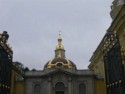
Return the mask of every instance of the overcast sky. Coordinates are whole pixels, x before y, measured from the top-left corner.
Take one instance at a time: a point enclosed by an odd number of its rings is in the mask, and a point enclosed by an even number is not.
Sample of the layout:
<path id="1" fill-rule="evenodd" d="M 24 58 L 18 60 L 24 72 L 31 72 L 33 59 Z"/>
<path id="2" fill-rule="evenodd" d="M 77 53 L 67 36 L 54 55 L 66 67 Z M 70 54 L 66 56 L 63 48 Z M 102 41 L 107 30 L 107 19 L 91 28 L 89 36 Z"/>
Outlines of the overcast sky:
<path id="1" fill-rule="evenodd" d="M 24 64 L 24 66 L 28 66 L 30 69 L 34 68 L 39 70 L 43 68 L 47 61 L 48 61 L 53 58 L 55 53 L 54 53 L 57 43 L 58 33 L 59 35 L 58 31 L 62 31 L 61 33 L 63 40 L 63 44 L 65 48 L 66 52 L 66 57 L 73 61 L 77 66 L 78 69 L 86 69 L 90 63 L 89 61 L 93 53 L 96 49 L 97 47 L 111 23 L 110 12 L 110 8 L 112 0 L 0 0 L 0 32 L 4 31 L 4 30 L 8 31 L 10 37 L 8 42 L 12 47 L 14 53 L 13 56 L 13 61 L 18 61 Z"/>

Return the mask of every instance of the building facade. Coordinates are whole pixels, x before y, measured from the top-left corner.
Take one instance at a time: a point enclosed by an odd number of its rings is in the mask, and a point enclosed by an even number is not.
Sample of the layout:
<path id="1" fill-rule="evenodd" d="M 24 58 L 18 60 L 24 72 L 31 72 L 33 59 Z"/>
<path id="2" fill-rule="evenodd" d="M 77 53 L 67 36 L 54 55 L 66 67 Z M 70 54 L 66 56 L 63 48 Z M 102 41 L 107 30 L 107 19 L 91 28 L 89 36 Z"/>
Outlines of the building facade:
<path id="1" fill-rule="evenodd" d="M 101 74 L 104 79 L 103 80 L 103 84 L 105 88 L 105 93 L 108 94 L 125 94 L 125 1 L 123 0 L 114 0 L 111 7 L 111 15 L 112 21 L 111 25 L 107 31 L 99 45 L 95 51 L 93 55 L 90 60 L 91 62 L 91 64 L 89 66 L 90 69 L 94 70 L 95 73 L 97 73 Z"/>
<path id="2" fill-rule="evenodd" d="M 11 76 L 11 87 L 10 94 L 24 94 L 24 76 L 23 78 L 24 73 L 24 69 L 23 65 L 19 62 L 12 62 Z"/>
<path id="3" fill-rule="evenodd" d="M 105 39 L 102 39 L 101 43 L 99 45 L 93 54 L 90 60 L 91 63 L 90 63 L 88 67 L 89 69 L 94 71 L 94 73 L 99 75 L 100 77 L 100 79 L 96 79 L 96 94 L 106 94 L 106 90 L 105 77 L 105 71 L 104 64 L 104 60 L 103 56 L 104 58 L 103 54 L 104 48 L 103 50 L 104 46 L 104 41 L 103 40 Z"/>
<path id="4" fill-rule="evenodd" d="M 66 58 L 65 54 L 65 50 L 63 45 L 62 44 L 62 39 L 59 35 L 58 41 L 58 45 L 56 47 L 55 53 L 55 57 L 46 63 L 43 70 L 37 71 L 29 71 L 25 72 L 24 79 L 25 77 L 25 84 L 24 82 L 25 90 L 25 94 L 96 94 L 95 87 L 95 79 L 97 75 L 94 74 L 93 71 L 87 70 L 78 70 L 75 64 L 70 60 Z"/>
<path id="5" fill-rule="evenodd" d="M 107 44 L 110 45 L 109 51 L 106 51 L 109 53 L 106 53 L 108 57 L 104 58 L 105 62 L 105 70 L 106 70 L 105 73 L 106 82 L 107 94 L 112 94 L 110 93 L 117 94 L 125 94 L 125 11 L 124 13 L 125 9 L 125 1 L 123 0 L 114 0 L 113 6 L 114 6 L 111 11 L 112 14 L 112 11 L 116 11 L 116 16 L 114 13 L 114 16 L 111 16 L 113 20 L 112 23 L 107 32 L 111 32 L 113 34 L 110 34 L 110 38 L 106 37 L 108 38 L 106 39 L 111 39 L 111 38 L 115 40 L 111 41 L 113 42 L 113 44 L 111 43 Z M 110 71 L 106 69 L 109 69 L 110 69 L 110 70 L 112 74 L 112 75 L 107 71 Z M 112 60 L 112 61 L 109 60 L 113 59 Z M 114 38 L 113 36 L 114 34 Z M 113 52 L 113 56 L 112 54 Z M 112 64 L 113 63 L 115 64 Z"/>

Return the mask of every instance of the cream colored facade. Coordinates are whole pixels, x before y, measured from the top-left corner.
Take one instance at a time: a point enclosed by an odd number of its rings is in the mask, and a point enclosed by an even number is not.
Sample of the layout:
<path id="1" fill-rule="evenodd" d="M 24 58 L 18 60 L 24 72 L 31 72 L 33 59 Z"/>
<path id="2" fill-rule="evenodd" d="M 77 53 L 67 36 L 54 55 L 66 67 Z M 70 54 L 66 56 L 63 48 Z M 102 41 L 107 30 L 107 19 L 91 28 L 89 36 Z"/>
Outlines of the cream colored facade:
<path id="1" fill-rule="evenodd" d="M 121 51 L 125 51 L 125 6 L 123 1 L 122 3 L 122 0 L 121 1 L 121 4 L 120 1 L 120 0 L 116 0 L 118 1 L 120 2 L 117 2 L 115 0 L 113 2 L 113 4 L 116 4 L 114 5 L 112 5 L 111 16 L 113 20 L 111 25 L 107 31 L 108 32 L 113 32 L 115 34 L 119 37 L 119 41 L 121 46 Z M 104 52 L 103 54 L 104 49 L 105 35 L 102 40 L 92 56 L 90 60 L 91 64 L 90 63 L 89 68 L 95 72 L 96 74 L 100 74 L 100 76 L 104 79 L 98 80 L 97 78 L 96 83 L 96 92 L 97 90 L 96 94 L 106 94 L 105 76 L 104 61 L 104 57 L 103 59 L 104 54 Z M 125 58 L 123 55 L 123 59 L 125 60 Z M 125 62 L 122 63 L 125 65 Z"/>
<path id="2" fill-rule="evenodd" d="M 22 70 L 19 70 L 14 64 L 12 67 L 11 81 L 11 89 L 10 94 L 24 94 L 24 81 L 22 76 L 23 76 Z"/>
<path id="3" fill-rule="evenodd" d="M 89 65 L 89 69 L 94 71 L 95 73 L 96 74 L 100 76 L 96 79 L 96 94 L 106 94 L 105 83 L 105 78 L 104 80 L 105 76 L 104 66 L 103 53 L 104 42 L 102 39 L 102 41 L 94 53 L 91 59 L 90 60 L 91 64 Z"/>

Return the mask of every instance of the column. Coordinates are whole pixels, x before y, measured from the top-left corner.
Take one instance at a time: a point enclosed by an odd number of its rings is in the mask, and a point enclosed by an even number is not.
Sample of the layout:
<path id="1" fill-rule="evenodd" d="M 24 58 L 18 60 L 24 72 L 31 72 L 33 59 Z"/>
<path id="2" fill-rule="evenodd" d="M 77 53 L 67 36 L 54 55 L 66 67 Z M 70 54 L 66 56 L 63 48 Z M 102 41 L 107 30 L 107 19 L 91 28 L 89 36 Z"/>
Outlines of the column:
<path id="1" fill-rule="evenodd" d="M 49 93 L 47 94 L 51 94 L 51 77 L 49 77 L 48 80 L 48 84 L 49 88 L 48 86 L 48 91 Z"/>
<path id="2" fill-rule="evenodd" d="M 71 83 L 71 77 L 69 77 L 68 80 L 68 94 L 72 94 L 72 89 L 71 86 L 72 88 Z"/>

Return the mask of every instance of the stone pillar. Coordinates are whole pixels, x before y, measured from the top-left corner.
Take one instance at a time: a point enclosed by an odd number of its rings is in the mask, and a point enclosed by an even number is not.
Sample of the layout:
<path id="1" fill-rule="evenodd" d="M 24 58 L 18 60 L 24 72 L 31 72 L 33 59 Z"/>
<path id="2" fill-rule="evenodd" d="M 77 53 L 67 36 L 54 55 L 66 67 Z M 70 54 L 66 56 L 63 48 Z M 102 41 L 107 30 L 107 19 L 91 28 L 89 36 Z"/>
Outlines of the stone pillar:
<path id="1" fill-rule="evenodd" d="M 48 80 L 48 91 L 49 93 L 47 94 L 52 94 L 51 89 L 51 77 L 49 77 Z"/>
<path id="2" fill-rule="evenodd" d="M 68 80 L 68 94 L 72 94 L 72 86 L 71 83 L 72 85 L 71 77 L 69 77 Z"/>

